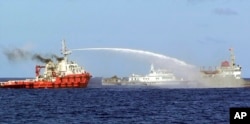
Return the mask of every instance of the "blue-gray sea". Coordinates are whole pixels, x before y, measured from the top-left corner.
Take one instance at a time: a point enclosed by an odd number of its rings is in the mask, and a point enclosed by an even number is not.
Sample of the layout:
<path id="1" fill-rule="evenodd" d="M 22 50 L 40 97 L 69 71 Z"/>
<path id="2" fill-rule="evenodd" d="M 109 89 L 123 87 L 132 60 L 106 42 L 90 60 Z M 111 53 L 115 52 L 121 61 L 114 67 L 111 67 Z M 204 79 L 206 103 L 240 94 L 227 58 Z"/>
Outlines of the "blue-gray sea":
<path id="1" fill-rule="evenodd" d="M 0 89 L 0 124 L 21 124 L 19 123 L 28 124 L 77 124 L 81 123 L 100 124 L 118 124 L 122 123 L 131 124 L 135 123 L 158 124 L 169 124 L 173 123 L 180 124 L 218 124 L 229 123 L 229 107 L 250 107 L 250 88 L 222 88 L 184 89 L 186 88 L 178 89 L 155 88 L 149 87 L 138 87 L 134 88 L 128 87 L 94 87 L 91 83 L 96 84 L 93 80 L 90 83 L 88 88 L 81 89 Z"/>

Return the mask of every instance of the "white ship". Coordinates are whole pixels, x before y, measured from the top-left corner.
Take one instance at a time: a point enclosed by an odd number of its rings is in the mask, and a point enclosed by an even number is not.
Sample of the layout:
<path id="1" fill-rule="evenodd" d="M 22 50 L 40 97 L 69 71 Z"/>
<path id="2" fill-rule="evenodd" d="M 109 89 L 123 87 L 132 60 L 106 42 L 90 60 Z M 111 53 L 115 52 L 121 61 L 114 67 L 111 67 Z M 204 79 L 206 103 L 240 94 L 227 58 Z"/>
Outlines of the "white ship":
<path id="1" fill-rule="evenodd" d="M 145 75 L 140 75 L 132 74 L 128 79 L 128 84 L 132 84 L 147 85 L 162 85 L 175 84 L 179 84 L 177 83 L 183 81 L 183 79 L 177 79 L 174 74 L 166 70 L 161 69 L 155 70 L 153 64 L 151 66 L 150 73 L 144 76 Z"/>
<path id="2" fill-rule="evenodd" d="M 224 61 L 222 62 L 220 67 L 215 67 L 213 70 L 211 67 L 207 69 L 206 70 L 203 66 L 203 68 L 201 68 L 202 76 L 206 78 L 226 78 L 237 79 L 241 79 L 241 70 L 242 68 L 238 65 L 236 65 L 235 60 L 235 56 L 233 50 L 234 49 L 229 49 L 230 53 L 230 61 Z"/>

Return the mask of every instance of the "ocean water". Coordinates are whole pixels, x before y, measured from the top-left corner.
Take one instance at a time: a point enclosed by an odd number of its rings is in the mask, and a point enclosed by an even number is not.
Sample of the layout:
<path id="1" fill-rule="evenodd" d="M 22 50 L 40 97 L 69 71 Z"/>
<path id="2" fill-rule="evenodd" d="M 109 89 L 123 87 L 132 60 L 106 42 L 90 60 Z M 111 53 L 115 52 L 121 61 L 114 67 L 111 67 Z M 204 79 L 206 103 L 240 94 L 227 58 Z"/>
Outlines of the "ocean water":
<path id="1" fill-rule="evenodd" d="M 29 124 L 59 124 L 66 123 L 64 124 L 95 123 L 99 124 L 136 123 L 144 123 L 148 124 L 155 123 L 177 124 L 181 123 L 194 124 L 204 124 L 217 123 L 222 124 L 224 123 L 229 124 L 229 107 L 250 107 L 250 88 L 218 88 L 196 89 L 173 89 L 144 87 L 138 87 L 134 88 L 130 87 L 125 88 L 121 86 L 117 87 L 92 87 L 90 83 L 90 87 L 83 89 L 0 89 L 0 123 L 3 124 L 18 124 L 22 123 Z"/>

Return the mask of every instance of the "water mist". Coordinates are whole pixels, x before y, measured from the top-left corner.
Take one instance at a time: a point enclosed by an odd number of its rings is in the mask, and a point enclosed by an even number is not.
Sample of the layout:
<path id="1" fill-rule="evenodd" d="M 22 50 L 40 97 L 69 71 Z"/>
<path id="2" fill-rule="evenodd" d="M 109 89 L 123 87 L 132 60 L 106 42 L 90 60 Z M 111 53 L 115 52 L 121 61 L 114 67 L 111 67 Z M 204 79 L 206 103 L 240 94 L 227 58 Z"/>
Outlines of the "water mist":
<path id="1" fill-rule="evenodd" d="M 193 65 L 188 64 L 185 62 L 172 57 L 171 57 L 156 53 L 142 50 L 131 49 L 123 48 L 83 48 L 79 49 L 73 49 L 71 50 L 86 51 L 94 51 L 92 50 L 99 51 L 110 51 L 126 53 L 131 54 L 139 54 L 145 57 L 146 57 L 147 61 L 154 64 L 157 67 L 167 69 L 175 74 L 178 78 L 182 78 L 185 80 L 198 80 L 200 76 L 199 73 L 199 69 Z"/>
<path id="2" fill-rule="evenodd" d="M 238 81 L 228 79 L 218 78 L 219 79 L 214 78 L 211 80 L 205 80 L 201 78 L 201 74 L 198 67 L 188 64 L 185 62 L 172 57 L 171 57 L 156 53 L 142 50 L 131 49 L 123 48 L 82 48 L 80 49 L 73 49 L 71 50 L 86 51 L 110 51 L 126 53 L 130 54 L 141 55 L 145 58 L 146 58 L 148 62 L 152 63 L 158 68 L 162 68 L 167 69 L 175 74 L 177 78 L 182 78 L 189 82 L 185 82 L 185 85 L 176 86 L 176 88 L 210 88 L 229 87 L 242 87 L 244 82 L 243 80 L 236 80 Z"/>

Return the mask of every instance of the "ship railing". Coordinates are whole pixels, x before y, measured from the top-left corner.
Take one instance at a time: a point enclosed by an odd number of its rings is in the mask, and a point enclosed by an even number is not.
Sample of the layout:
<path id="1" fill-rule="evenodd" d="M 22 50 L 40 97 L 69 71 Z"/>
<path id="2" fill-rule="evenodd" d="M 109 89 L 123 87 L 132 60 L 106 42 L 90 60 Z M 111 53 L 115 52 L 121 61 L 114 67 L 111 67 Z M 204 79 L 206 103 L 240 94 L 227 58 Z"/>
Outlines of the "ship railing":
<path id="1" fill-rule="evenodd" d="M 35 79 L 27 79 L 23 80 L 13 80 L 7 81 L 8 83 L 21 82 L 26 82 L 35 81 Z M 7 82 L 2 82 L 5 83 Z"/>
<path id="2" fill-rule="evenodd" d="M 4 85 L 6 82 L 0 82 L 0 86 Z"/>
<path id="3" fill-rule="evenodd" d="M 12 84 L 14 82 L 10 82 L 9 81 L 5 82 L 0 82 L 0 86 L 3 86 L 5 84 Z"/>
<path id="4" fill-rule="evenodd" d="M 24 81 L 26 82 L 35 81 L 35 79 L 25 79 Z"/>
<path id="5" fill-rule="evenodd" d="M 211 71 L 218 70 L 218 67 L 216 66 L 212 67 L 212 66 L 207 67 L 204 66 L 200 67 L 200 71 Z"/>

